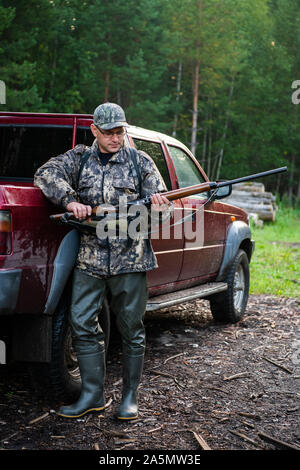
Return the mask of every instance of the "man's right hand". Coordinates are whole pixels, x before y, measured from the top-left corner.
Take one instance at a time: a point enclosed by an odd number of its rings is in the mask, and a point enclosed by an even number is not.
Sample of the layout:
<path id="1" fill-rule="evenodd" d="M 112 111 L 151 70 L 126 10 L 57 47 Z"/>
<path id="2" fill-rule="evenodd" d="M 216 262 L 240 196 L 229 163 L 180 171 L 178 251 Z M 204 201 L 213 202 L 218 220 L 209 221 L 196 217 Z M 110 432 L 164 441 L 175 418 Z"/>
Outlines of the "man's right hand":
<path id="1" fill-rule="evenodd" d="M 77 202 L 70 202 L 66 207 L 66 208 L 68 212 L 72 212 L 77 219 L 84 219 L 91 215 L 92 214 L 92 210 L 91 206 L 82 204 Z"/>

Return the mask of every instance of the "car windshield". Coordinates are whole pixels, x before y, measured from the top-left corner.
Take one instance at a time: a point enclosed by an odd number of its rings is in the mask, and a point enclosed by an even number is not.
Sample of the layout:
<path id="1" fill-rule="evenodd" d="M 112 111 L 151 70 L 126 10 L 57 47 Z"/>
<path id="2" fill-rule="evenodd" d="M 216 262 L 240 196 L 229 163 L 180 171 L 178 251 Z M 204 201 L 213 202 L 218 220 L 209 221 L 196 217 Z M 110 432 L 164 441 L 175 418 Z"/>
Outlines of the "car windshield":
<path id="1" fill-rule="evenodd" d="M 188 155 L 181 149 L 177 147 L 169 145 L 168 148 L 173 161 L 177 176 L 179 188 L 182 188 L 199 184 L 203 183 L 205 181 L 196 165 Z M 207 199 L 207 192 L 191 197 L 196 198 Z"/>

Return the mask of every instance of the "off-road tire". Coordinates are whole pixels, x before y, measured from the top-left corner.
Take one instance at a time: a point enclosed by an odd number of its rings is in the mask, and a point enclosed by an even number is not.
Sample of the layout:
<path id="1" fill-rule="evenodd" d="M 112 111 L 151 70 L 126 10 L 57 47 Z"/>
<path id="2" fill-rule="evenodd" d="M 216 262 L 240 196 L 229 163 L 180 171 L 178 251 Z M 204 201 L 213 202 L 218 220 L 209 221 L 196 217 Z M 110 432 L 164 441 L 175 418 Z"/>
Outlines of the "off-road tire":
<path id="1" fill-rule="evenodd" d="M 249 282 L 250 278 L 249 273 L 249 261 L 246 252 L 240 249 L 236 255 L 228 272 L 226 277 L 226 281 L 228 286 L 227 290 L 210 298 L 210 306 L 213 317 L 216 322 L 229 323 L 235 323 L 239 321 L 243 318 L 247 305 L 249 293 Z"/>

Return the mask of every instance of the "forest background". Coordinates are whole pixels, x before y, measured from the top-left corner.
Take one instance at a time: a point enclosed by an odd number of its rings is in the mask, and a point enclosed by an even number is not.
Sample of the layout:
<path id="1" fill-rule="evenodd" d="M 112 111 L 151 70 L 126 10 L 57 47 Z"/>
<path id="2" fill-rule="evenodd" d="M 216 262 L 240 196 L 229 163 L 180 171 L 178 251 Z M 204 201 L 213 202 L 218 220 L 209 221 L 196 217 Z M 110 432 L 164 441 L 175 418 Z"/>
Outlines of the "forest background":
<path id="1" fill-rule="evenodd" d="M 116 102 L 125 108 L 128 121 L 132 124 L 173 135 L 189 147 L 203 166 L 211 180 L 236 177 L 281 166 L 287 165 L 289 172 L 266 180 L 267 187 L 293 206 L 300 204 L 300 0 L 160 0 L 10 0 L 0 0 L 0 78 L 6 85 L 6 103 L 0 105 L 0 111 L 92 113 L 97 105 L 105 101 Z"/>

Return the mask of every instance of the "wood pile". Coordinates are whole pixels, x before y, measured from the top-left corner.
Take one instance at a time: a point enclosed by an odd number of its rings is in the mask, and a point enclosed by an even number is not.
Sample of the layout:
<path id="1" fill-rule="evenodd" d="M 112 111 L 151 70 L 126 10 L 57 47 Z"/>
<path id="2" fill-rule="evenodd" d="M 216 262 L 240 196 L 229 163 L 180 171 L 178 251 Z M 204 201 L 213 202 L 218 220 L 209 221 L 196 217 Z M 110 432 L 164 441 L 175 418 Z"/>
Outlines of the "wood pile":
<path id="1" fill-rule="evenodd" d="M 247 212 L 250 217 L 264 221 L 275 221 L 276 211 L 275 196 L 270 192 L 266 192 L 263 184 L 255 182 L 247 182 L 245 183 L 241 183 L 233 186 L 232 193 L 229 197 L 224 199 L 224 202 L 227 202 L 243 209 Z"/>

